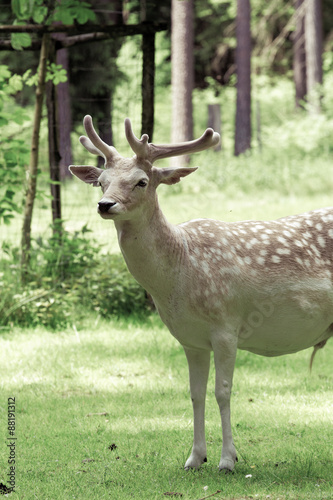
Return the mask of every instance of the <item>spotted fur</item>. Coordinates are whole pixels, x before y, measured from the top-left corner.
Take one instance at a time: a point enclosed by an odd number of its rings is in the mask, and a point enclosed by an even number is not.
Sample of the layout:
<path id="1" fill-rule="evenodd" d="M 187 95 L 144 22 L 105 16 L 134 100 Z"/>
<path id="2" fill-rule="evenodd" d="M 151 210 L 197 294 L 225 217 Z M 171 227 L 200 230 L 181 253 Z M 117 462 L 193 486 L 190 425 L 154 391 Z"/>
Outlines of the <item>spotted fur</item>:
<path id="1" fill-rule="evenodd" d="M 158 204 L 156 189 L 160 183 L 173 184 L 196 170 L 192 168 L 155 168 L 152 163 L 157 159 L 199 151 L 215 145 L 219 137 L 209 128 L 200 139 L 178 145 L 151 145 L 146 134 L 139 140 L 134 136 L 129 119 L 125 121 L 126 137 L 135 154 L 131 159 L 122 158 L 115 149 L 107 145 L 97 136 L 89 116 L 83 120 L 88 137 L 80 137 L 81 142 L 90 152 L 104 157 L 106 169 L 84 166 L 70 166 L 71 172 L 84 181 L 102 188 L 103 195 L 97 206 L 100 216 L 114 221 L 121 250 L 130 272 L 152 296 L 162 320 L 184 348 L 189 367 L 191 395 L 194 414 L 194 439 L 192 452 L 185 464 L 185 468 L 198 468 L 206 459 L 206 447 L 204 425 L 204 406 L 211 350 L 214 354 L 216 377 L 215 395 L 221 412 L 223 444 L 219 470 L 232 470 L 237 458 L 232 436 L 230 418 L 230 396 L 237 348 L 266 356 L 275 356 L 294 352 L 314 346 L 311 365 L 315 354 L 333 334 L 333 208 L 326 208 L 270 221 L 245 221 L 230 223 L 208 219 L 197 219 L 175 226 L 167 221 Z"/>

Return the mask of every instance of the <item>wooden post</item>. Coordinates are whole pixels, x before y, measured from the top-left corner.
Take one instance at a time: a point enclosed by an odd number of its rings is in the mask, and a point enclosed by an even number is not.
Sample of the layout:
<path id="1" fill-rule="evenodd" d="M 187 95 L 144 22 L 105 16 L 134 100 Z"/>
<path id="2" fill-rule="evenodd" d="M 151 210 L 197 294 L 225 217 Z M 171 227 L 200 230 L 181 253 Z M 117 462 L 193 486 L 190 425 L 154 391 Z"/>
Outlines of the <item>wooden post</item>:
<path id="1" fill-rule="evenodd" d="M 256 125 L 257 139 L 259 151 L 262 152 L 262 148 L 261 131 L 261 111 L 260 104 L 259 100 L 256 100 Z"/>
<path id="2" fill-rule="evenodd" d="M 154 98 L 155 76 L 155 33 L 149 33 L 142 36 L 142 52 L 143 56 L 142 65 L 142 121 L 141 134 L 148 134 L 150 142 L 152 143 L 154 126 Z M 141 21 L 146 22 L 151 22 L 154 18 L 154 3 L 149 0 L 141 0 Z"/>
<path id="3" fill-rule="evenodd" d="M 70 178 L 71 176 L 68 166 L 73 163 L 72 158 L 71 140 L 72 120 L 70 96 L 69 67 L 69 63 L 68 48 L 63 48 L 56 51 L 55 59 L 57 64 L 62 66 L 67 72 L 67 81 L 59 83 L 56 87 L 55 91 L 56 111 L 57 109 L 55 120 L 56 120 L 58 143 L 60 158 L 59 163 L 60 173 L 61 179 Z M 57 40 L 66 38 L 66 34 L 58 34 L 53 36 Z"/>
<path id="4" fill-rule="evenodd" d="M 48 122 L 48 136 L 49 158 L 50 181 L 51 197 L 51 204 L 53 228 L 54 234 L 59 234 L 60 229 L 59 226 L 59 222 L 61 219 L 61 197 L 60 174 L 60 164 L 61 156 L 59 150 L 59 143 L 57 131 L 56 108 L 57 108 L 56 101 L 56 87 L 50 80 L 46 85 L 46 98 Z M 55 59 L 55 45 L 53 40 L 50 52 L 50 59 L 53 63 Z"/>
<path id="5" fill-rule="evenodd" d="M 220 104 L 209 104 L 208 107 L 208 121 L 207 126 L 214 129 L 214 131 L 218 132 L 221 136 L 221 140 L 217 146 L 215 146 L 214 151 L 220 151 L 222 148 L 222 136 L 221 115 L 221 109 Z"/>

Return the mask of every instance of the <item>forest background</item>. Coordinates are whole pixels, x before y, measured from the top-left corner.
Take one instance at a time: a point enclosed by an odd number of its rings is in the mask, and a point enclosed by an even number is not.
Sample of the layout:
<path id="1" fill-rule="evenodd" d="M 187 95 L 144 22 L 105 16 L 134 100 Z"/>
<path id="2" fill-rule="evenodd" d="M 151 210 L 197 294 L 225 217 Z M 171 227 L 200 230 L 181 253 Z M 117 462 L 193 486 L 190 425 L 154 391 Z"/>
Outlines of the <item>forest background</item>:
<path id="1" fill-rule="evenodd" d="M 330 1 L 308 1 L 319 22 L 319 30 L 311 32 L 310 45 L 319 47 L 319 77 L 311 94 L 307 88 L 308 74 L 314 65 L 306 62 L 306 2 L 277 1 L 218 1 L 172 2 L 105 1 L 78 2 L 74 0 L 59 3 L 17 0 L 12 2 L 3 1 L 0 15 L 3 27 L 15 26 L 16 34 L 4 29 L 0 32 L 0 122 L 1 126 L 0 221 L 0 279 L 3 292 L 0 299 L 0 322 L 3 329 L 16 324 L 24 325 L 41 324 L 53 328 L 60 328 L 74 321 L 83 321 L 87 310 L 102 317 L 151 314 L 151 305 L 144 292 L 129 275 L 119 254 L 114 227 L 102 221 L 94 211 L 99 192 L 69 179 L 67 165 L 93 162 L 76 140 L 83 132 L 82 117 L 90 113 L 101 136 L 125 155 L 131 154 L 124 137 L 123 119 L 129 115 L 138 136 L 143 121 L 142 92 L 143 36 L 136 35 L 89 42 L 89 32 L 95 31 L 97 26 L 150 25 L 156 28 L 155 44 L 154 121 L 150 120 L 150 134 L 157 143 L 168 143 L 174 137 L 187 140 L 200 135 L 211 122 L 210 111 L 214 108 L 214 126 L 221 129 L 221 150 L 197 154 L 190 161 L 201 167 L 198 173 L 175 187 L 160 190 L 161 203 L 170 221 L 179 222 L 192 217 L 210 217 L 231 220 L 281 216 L 329 204 L 333 185 L 332 166 L 333 98 L 332 92 L 333 68 L 332 44 L 333 8 Z M 29 175 L 36 86 L 42 36 L 32 28 L 45 25 L 72 25 L 86 43 L 74 43 L 72 35 L 70 46 L 49 54 L 45 100 L 42 108 L 36 176 Z M 182 93 L 172 75 L 177 56 L 171 41 L 182 16 L 175 17 L 171 24 L 171 14 L 180 3 L 192 12 L 193 24 L 188 13 L 181 29 L 193 34 L 193 43 L 179 48 L 182 53 L 191 50 L 175 73 L 184 73 L 185 96 L 190 96 L 189 104 L 179 122 L 182 107 L 176 99 L 176 112 L 172 111 L 175 99 Z M 30 179 L 36 177 L 37 184 L 30 233 L 29 265 L 25 266 L 22 227 Z M 55 92 L 56 143 L 62 145 L 55 159 L 50 157 L 50 95 Z M 239 90 L 240 78 L 237 72 L 237 56 L 249 60 L 248 89 Z M 249 140 L 243 151 L 237 151 L 237 131 L 245 128 Z M 240 106 L 237 95 L 249 96 L 245 113 L 236 122 Z M 50 178 L 50 164 L 57 163 L 60 178 Z M 243 35 L 247 54 L 236 55 Z M 57 193 L 62 216 L 53 217 Z M 239 30 L 240 14 L 247 11 L 248 15 Z M 66 37 L 69 33 L 51 34 L 55 40 Z M 32 29 L 24 32 L 27 23 Z M 245 43 L 250 32 L 250 43 Z"/>

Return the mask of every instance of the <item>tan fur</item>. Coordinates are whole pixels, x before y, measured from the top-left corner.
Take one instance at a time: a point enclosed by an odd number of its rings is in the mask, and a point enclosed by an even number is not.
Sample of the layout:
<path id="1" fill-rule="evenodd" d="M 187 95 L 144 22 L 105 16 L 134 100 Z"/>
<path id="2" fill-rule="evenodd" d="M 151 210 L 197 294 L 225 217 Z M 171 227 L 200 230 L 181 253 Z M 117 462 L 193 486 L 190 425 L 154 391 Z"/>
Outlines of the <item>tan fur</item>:
<path id="1" fill-rule="evenodd" d="M 209 128 L 198 140 L 178 145 L 150 145 L 146 134 L 139 140 L 134 136 L 129 119 L 125 121 L 126 136 L 135 154 L 134 158 L 123 158 L 111 147 L 102 142 L 94 130 L 90 116 L 85 118 L 84 122 L 88 137 L 81 137 L 81 142 L 90 152 L 104 156 L 106 169 L 84 166 L 72 166 L 70 171 L 84 181 L 102 188 L 103 195 L 98 205 L 98 213 L 105 219 L 113 220 L 117 230 L 119 245 L 130 272 L 151 295 L 162 319 L 172 334 L 183 346 L 189 366 L 191 395 L 194 415 L 194 437 L 192 453 L 185 464 L 185 468 L 198 468 L 206 459 L 204 420 L 205 395 L 210 363 L 210 351 L 214 352 L 216 377 L 215 394 L 221 413 L 223 444 L 219 466 L 220 470 L 232 470 L 237 458 L 231 430 L 230 413 L 230 397 L 237 348 L 266 356 L 278 356 L 314 346 L 310 362 L 311 369 L 315 354 L 333 334 L 333 208 L 321 209 L 295 216 L 286 217 L 273 221 L 245 221 L 230 223 L 208 219 L 196 219 L 176 226 L 168 223 L 159 206 L 156 191 L 159 183 L 172 184 L 197 170 L 192 168 L 156 168 L 151 164 L 158 159 L 199 151 L 215 145 L 219 136 Z"/>

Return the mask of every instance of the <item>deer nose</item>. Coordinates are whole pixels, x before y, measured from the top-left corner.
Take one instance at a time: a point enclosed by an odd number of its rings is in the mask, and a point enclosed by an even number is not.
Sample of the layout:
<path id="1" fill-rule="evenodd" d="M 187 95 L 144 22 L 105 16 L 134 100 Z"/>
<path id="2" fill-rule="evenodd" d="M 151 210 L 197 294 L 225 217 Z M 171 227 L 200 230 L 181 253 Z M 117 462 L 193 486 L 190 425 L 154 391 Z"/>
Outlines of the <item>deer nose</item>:
<path id="1" fill-rule="evenodd" d="M 115 204 L 116 206 L 116 202 L 100 201 L 98 204 L 98 208 L 101 213 L 107 213 L 111 207 L 112 208 Z"/>

